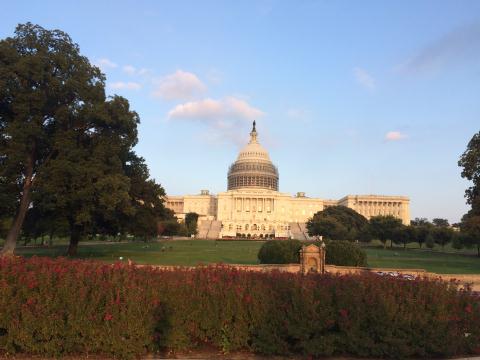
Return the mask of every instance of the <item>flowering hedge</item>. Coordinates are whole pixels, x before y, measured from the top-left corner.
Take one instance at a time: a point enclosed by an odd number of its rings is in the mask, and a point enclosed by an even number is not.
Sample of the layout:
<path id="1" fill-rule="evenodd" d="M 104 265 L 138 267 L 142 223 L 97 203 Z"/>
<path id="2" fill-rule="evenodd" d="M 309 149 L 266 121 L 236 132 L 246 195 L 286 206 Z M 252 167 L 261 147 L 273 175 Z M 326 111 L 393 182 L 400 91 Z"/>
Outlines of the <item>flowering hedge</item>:
<path id="1" fill-rule="evenodd" d="M 362 276 L 301 275 L 281 273 L 260 273 L 240 271 L 220 266 L 199 268 L 195 270 L 180 269 L 173 271 L 134 267 L 121 264 L 109 265 L 98 262 L 61 259 L 32 258 L 27 259 L 0 259 L 0 351 L 7 354 L 20 353 L 49 356 L 72 354 L 99 354 L 125 358 L 139 357 L 149 352 L 190 349 L 204 345 L 214 346 L 225 352 L 243 350 L 266 354 L 300 354 L 315 357 L 333 355 L 351 355 L 365 357 L 403 358 L 412 356 L 433 357 L 480 353 L 480 302 L 467 290 L 458 290 L 456 284 L 424 279 L 412 281 L 368 275 Z"/>

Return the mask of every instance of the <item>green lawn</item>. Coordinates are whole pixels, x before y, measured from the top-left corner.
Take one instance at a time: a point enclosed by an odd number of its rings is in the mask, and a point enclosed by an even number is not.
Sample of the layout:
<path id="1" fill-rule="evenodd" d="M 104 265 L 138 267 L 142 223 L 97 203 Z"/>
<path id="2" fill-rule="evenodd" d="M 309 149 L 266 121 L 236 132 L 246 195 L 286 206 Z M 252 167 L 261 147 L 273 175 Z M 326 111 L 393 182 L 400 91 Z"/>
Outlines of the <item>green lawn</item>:
<path id="1" fill-rule="evenodd" d="M 222 241 L 200 240 L 181 240 L 179 241 L 168 241 L 143 243 L 142 242 L 91 244 L 86 243 L 79 246 L 78 257 L 102 260 L 110 262 L 117 261 L 121 256 L 125 262 L 128 258 L 139 264 L 188 265 L 219 263 L 258 264 L 257 254 L 263 242 L 251 241 Z M 66 246 L 61 245 L 48 248 L 18 248 L 17 254 L 27 256 L 63 256 L 66 251 Z"/>
<path id="2" fill-rule="evenodd" d="M 174 241 L 168 240 L 166 241 L 145 243 L 141 242 L 115 243 L 82 243 L 79 247 L 79 257 L 100 260 L 110 262 L 118 261 L 121 256 L 125 262 L 128 258 L 139 264 L 188 265 L 219 263 L 258 264 L 257 253 L 263 242 L 259 241 L 228 241 L 190 240 Z M 386 249 L 376 246 L 368 246 L 364 248 L 368 256 L 368 263 L 370 267 L 401 268 L 416 268 L 438 273 L 451 274 L 480 274 L 480 259 L 471 253 L 443 252 L 436 250 L 405 249 L 400 248 Z M 57 245 L 50 247 L 21 247 L 17 248 L 17 254 L 25 256 L 63 256 L 66 251 L 66 245 Z"/>
<path id="3" fill-rule="evenodd" d="M 372 267 L 412 268 L 420 269 L 424 269 L 431 272 L 447 274 L 480 274 L 480 258 L 472 254 L 451 253 L 429 250 L 409 249 L 405 250 L 401 249 L 388 249 L 368 247 L 363 249 L 367 252 L 368 265 Z"/>

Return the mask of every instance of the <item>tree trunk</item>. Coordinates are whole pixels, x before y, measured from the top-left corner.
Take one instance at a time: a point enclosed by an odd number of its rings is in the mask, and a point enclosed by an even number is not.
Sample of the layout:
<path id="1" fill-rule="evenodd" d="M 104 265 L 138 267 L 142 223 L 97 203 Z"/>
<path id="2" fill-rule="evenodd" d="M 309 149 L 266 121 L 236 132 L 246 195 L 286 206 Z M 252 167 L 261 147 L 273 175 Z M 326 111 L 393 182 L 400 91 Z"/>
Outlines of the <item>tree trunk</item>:
<path id="1" fill-rule="evenodd" d="M 405 241 L 404 243 L 404 250 L 406 250 L 406 247 L 407 243 Z"/>
<path id="2" fill-rule="evenodd" d="M 69 246 L 67 252 L 67 256 L 76 256 L 77 254 L 78 243 L 79 243 L 81 235 L 79 229 L 74 226 L 71 231 Z"/>
<path id="3" fill-rule="evenodd" d="M 32 151 L 27 157 L 25 173 L 25 177 L 22 194 L 19 206 L 12 225 L 7 235 L 3 248 L 0 252 L 0 256 L 13 256 L 16 245 L 17 240 L 20 234 L 23 223 L 30 203 L 31 189 L 33 181 L 34 152 Z"/>
<path id="4" fill-rule="evenodd" d="M 383 247 L 385 250 L 387 245 L 387 241 L 386 239 L 383 243 L 384 246 Z"/>
<path id="5" fill-rule="evenodd" d="M 477 256 L 480 257 L 480 244 L 477 244 Z"/>

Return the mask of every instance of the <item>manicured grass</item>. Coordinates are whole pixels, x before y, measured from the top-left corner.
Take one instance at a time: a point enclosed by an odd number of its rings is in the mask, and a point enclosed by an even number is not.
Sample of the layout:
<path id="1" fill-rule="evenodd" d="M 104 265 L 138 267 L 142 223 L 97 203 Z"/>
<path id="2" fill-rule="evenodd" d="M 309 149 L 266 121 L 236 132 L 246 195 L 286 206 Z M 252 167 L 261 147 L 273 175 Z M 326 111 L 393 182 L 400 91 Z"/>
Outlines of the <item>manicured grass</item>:
<path id="1" fill-rule="evenodd" d="M 424 269 L 430 272 L 449 274 L 480 274 L 480 258 L 472 254 L 447 253 L 429 250 L 409 249 L 388 249 L 367 247 L 363 249 L 367 252 L 368 266 L 373 267 L 406 268 Z"/>
<path id="2" fill-rule="evenodd" d="M 167 241 L 143 243 L 141 242 L 93 244 L 84 243 L 79 246 L 78 257 L 96 259 L 111 262 L 118 261 L 121 256 L 125 262 L 129 259 L 136 263 L 141 264 L 182 265 L 188 266 L 192 265 L 218 263 L 253 264 L 258 264 L 257 254 L 263 242 L 255 241 L 222 241 L 200 240 L 181 240 L 179 241 Z M 66 252 L 66 246 L 55 246 L 50 248 L 18 248 L 17 254 L 27 256 L 63 256 Z"/>
<path id="3" fill-rule="evenodd" d="M 78 257 L 94 259 L 110 262 L 118 261 L 121 256 L 125 262 L 129 259 L 139 264 L 183 265 L 188 266 L 200 264 L 223 263 L 248 264 L 258 264 L 257 253 L 263 243 L 262 241 L 223 241 L 201 240 L 185 240 L 177 241 L 165 240 L 167 241 L 145 243 L 141 242 L 109 243 L 80 243 Z M 480 258 L 470 253 L 462 253 L 442 252 L 435 250 L 405 249 L 401 248 L 385 249 L 375 246 L 364 247 L 368 257 L 368 266 L 373 267 L 396 268 L 411 268 L 424 269 L 431 272 L 450 274 L 480 274 Z M 17 254 L 25 256 L 63 256 L 66 252 L 66 245 L 58 245 L 50 247 L 21 247 L 17 248 Z"/>

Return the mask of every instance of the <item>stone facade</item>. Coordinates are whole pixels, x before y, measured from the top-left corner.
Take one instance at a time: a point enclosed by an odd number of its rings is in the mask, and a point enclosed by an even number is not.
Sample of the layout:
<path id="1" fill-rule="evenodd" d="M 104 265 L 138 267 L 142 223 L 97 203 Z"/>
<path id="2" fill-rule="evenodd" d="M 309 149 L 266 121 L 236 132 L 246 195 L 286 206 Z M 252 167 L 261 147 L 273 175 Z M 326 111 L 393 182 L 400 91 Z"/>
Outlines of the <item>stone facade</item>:
<path id="1" fill-rule="evenodd" d="M 410 220 L 409 205 L 409 198 L 404 196 L 366 195 L 348 195 L 338 200 L 328 200 L 317 198 L 308 198 L 303 192 L 299 192 L 294 196 L 279 192 L 279 176 L 277 168 L 271 161 L 268 152 L 259 144 L 254 122 L 249 142 L 240 152 L 237 159 L 230 167 L 228 171 L 228 190 L 215 195 L 210 194 L 208 190 L 202 190 L 199 195 L 167 196 L 166 201 L 166 206 L 174 211 L 178 219 L 183 219 L 186 213 L 195 212 L 200 215 L 199 220 L 199 237 L 212 238 L 226 238 L 239 236 L 253 238 L 286 238 L 291 237 L 303 240 L 307 238 L 305 223 L 316 213 L 329 206 L 342 205 L 353 209 L 367 218 L 378 215 L 392 215 L 402 220 L 403 224 L 409 224 Z"/>

